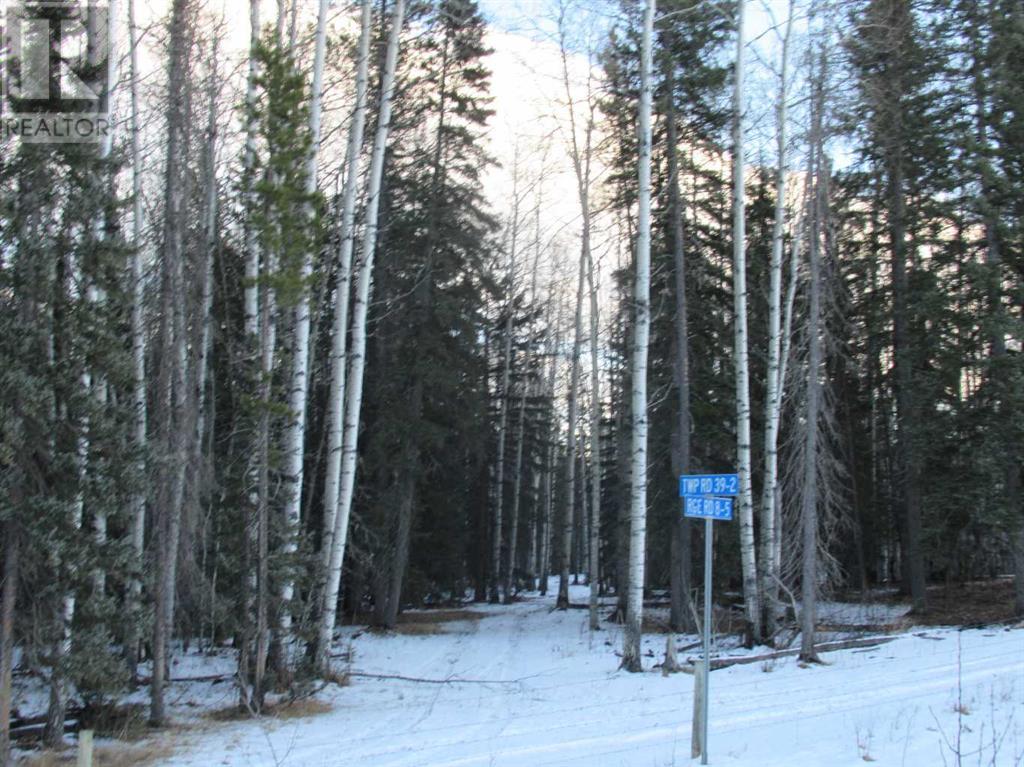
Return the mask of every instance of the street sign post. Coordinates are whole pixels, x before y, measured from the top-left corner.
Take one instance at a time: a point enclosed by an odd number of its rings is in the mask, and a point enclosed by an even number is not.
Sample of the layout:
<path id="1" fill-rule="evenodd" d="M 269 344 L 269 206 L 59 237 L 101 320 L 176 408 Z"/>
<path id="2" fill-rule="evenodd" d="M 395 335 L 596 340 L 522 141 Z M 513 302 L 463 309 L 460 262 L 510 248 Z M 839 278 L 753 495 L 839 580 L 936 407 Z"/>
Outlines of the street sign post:
<path id="1" fill-rule="evenodd" d="M 713 524 L 715 520 L 732 521 L 732 497 L 739 494 L 738 474 L 717 474 L 713 475 L 681 475 L 680 480 L 680 495 L 684 501 L 684 516 L 691 518 L 703 518 L 705 522 L 704 591 L 703 646 L 703 673 L 694 676 L 701 689 L 695 699 L 695 708 L 700 720 L 699 727 L 694 726 L 694 736 L 699 735 L 699 748 L 702 765 L 708 764 L 708 728 L 711 624 L 712 620 L 712 597 L 711 592 L 712 576 Z"/>
<path id="2" fill-rule="evenodd" d="M 739 483 L 738 474 L 716 474 L 712 475 L 681 475 L 680 480 L 680 496 L 723 496 L 730 497 L 739 495 Z"/>
<path id="3" fill-rule="evenodd" d="M 732 500 L 728 498 L 723 498 L 696 496 L 684 496 L 684 515 L 689 518 L 703 518 L 709 520 L 732 521 Z"/>

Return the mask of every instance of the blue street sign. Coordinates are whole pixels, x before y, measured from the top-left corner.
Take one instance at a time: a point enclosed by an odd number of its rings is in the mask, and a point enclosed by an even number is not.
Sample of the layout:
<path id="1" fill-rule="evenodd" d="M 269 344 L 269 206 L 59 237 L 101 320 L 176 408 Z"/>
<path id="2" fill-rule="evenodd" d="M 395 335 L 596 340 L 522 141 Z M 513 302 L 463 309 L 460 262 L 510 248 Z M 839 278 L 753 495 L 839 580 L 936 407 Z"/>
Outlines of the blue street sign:
<path id="1" fill-rule="evenodd" d="M 718 474 L 714 475 L 681 475 L 680 480 L 680 496 L 735 496 L 739 494 L 739 485 L 738 474 Z"/>
<path id="2" fill-rule="evenodd" d="M 684 516 L 691 518 L 700 518 L 727 521 L 732 521 L 732 499 L 711 497 L 695 496 L 688 495 L 684 497 L 685 503 Z"/>

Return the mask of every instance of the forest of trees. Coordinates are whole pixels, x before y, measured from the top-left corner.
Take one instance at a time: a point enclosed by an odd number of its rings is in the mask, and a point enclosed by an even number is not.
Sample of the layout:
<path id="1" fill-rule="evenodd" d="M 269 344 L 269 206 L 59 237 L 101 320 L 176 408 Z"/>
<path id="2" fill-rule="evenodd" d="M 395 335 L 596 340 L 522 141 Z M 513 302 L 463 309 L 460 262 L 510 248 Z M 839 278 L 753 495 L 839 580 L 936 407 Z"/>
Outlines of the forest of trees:
<path id="1" fill-rule="evenodd" d="M 561 129 L 545 143 L 524 139 L 502 169 L 509 182 L 498 200 L 484 185 L 494 159 L 489 25 L 477 0 L 234 3 L 227 22 L 196 0 L 167 0 L 164 16 L 140 22 L 133 0 L 110 2 L 108 14 L 72 0 L 32 9 L 41 18 L 81 20 L 88 39 L 75 73 L 101 90 L 114 127 L 97 143 L 33 143 L 5 131 L 0 153 L 0 762 L 6 763 L 14 666 L 49 686 L 46 742 L 60 741 L 70 698 L 88 705 L 148 684 L 152 725 L 168 723 L 164 694 L 172 654 L 191 644 L 236 648 L 239 706 L 258 713 L 270 694 L 332 678 L 332 631 L 342 621 L 393 629 L 403 608 L 474 601 L 509 602 L 559 576 L 558 607 L 568 608 L 571 578 L 591 584 L 590 626 L 625 621 L 622 667 L 637 671 L 644 595 L 668 595 L 673 631 L 693 632 L 704 529 L 682 516 L 677 477 L 685 473 L 739 471 L 735 521 L 716 526 L 716 597 L 743 610 L 747 643 L 771 645 L 785 625 L 801 622 L 804 658 L 814 659 L 814 601 L 825 592 L 893 584 L 926 611 L 929 584 L 1016 574 L 1015 611 L 1024 615 L 1024 78 L 1024 5 L 1018 0 L 791 0 L 755 48 L 745 0 L 634 0 L 597 6 L 555 2 L 535 45 L 556 48 L 562 99 L 550 108 Z M 545 228 L 551 154 L 567 158 L 579 215 L 557 237 Z M 599 42 L 582 46 L 574 33 L 574 13 L 601 15 Z M 251 34 L 243 52 L 222 48 L 247 13 Z M 618 609 L 598 613 L 598 594 L 618 596 Z M 18 112 L 18 94 L 5 92 L 3 112 Z"/>

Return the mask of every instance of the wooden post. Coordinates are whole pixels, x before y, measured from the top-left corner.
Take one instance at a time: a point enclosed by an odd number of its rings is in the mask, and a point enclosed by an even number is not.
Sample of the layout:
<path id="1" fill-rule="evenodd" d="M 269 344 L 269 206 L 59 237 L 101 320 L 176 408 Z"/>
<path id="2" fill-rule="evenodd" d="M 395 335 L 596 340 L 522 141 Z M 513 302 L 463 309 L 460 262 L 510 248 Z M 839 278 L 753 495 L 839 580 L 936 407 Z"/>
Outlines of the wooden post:
<path id="1" fill-rule="evenodd" d="M 704 698 L 706 667 L 704 663 L 697 663 L 694 667 L 694 686 L 691 746 L 691 758 L 696 758 L 704 753 L 703 741 L 704 729 L 704 724 L 703 720 L 705 711 Z"/>
<path id="2" fill-rule="evenodd" d="M 78 747 L 76 767 L 92 767 L 93 763 L 93 731 L 88 729 L 79 731 L 78 742 Z"/>

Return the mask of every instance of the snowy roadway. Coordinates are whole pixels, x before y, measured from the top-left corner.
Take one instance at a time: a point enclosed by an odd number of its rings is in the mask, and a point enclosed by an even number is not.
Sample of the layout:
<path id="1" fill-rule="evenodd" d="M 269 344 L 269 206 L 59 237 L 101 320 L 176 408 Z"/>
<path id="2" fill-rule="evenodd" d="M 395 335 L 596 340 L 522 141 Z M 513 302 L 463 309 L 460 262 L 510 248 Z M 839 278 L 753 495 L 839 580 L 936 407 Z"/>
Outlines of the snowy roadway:
<path id="1" fill-rule="evenodd" d="M 590 635 L 585 610 L 552 612 L 552 600 L 536 597 L 510 607 L 482 606 L 483 620 L 444 624 L 444 635 L 384 636 L 363 633 L 352 642 L 354 672 L 453 681 L 443 684 L 354 676 L 351 685 L 320 694 L 334 707 L 327 713 L 303 719 L 251 721 L 186 731 L 168 765 L 435 767 L 578 765 L 587 767 L 689 765 L 691 721 L 693 677 L 685 673 L 664 677 L 656 670 L 636 675 L 617 671 L 620 630 L 614 626 Z M 873 648 L 825 654 L 828 665 L 801 669 L 795 658 L 718 669 L 711 676 L 710 764 L 752 767 L 833 767 L 869 763 L 923 767 L 958 763 L 953 750 L 959 749 L 963 764 L 999 767 L 1024 764 L 1024 630 L 996 628 L 987 630 L 928 630 Z M 194 688 L 177 696 L 180 705 L 211 705 L 212 689 Z M 648 668 L 662 660 L 665 637 L 645 636 Z M 574 602 L 585 602 L 585 589 L 574 590 Z M 695 639 L 680 637 L 680 646 Z"/>

